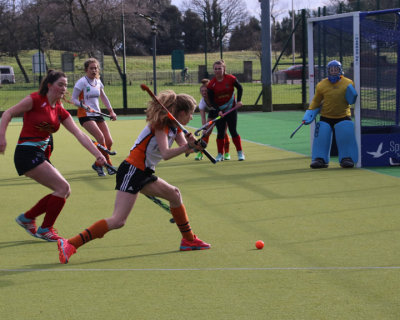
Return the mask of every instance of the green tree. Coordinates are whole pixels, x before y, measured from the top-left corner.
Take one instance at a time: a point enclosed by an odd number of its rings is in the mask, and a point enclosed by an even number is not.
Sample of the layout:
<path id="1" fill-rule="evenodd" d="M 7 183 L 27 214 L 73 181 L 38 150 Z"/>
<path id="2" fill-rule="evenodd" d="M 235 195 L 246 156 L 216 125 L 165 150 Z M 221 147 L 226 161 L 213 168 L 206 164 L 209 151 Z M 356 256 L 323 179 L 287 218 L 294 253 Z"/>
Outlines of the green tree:
<path id="1" fill-rule="evenodd" d="M 189 9 L 185 13 L 182 24 L 182 28 L 184 31 L 183 40 L 184 38 L 184 48 L 185 52 L 192 53 L 198 52 L 204 49 L 204 31 L 203 20 L 195 13 Z"/>
<path id="2" fill-rule="evenodd" d="M 274 42 L 273 49 L 276 50 L 281 51 L 291 35 L 292 31 L 292 13 L 293 12 L 289 11 L 289 16 L 283 18 L 281 22 L 277 22 L 275 26 L 274 35 Z M 302 52 L 302 48 L 304 44 L 303 40 L 303 36 L 302 24 L 300 23 L 297 28 L 295 32 L 295 48 L 297 53 Z M 295 26 L 301 17 L 301 12 L 297 12 L 299 13 L 295 13 Z M 288 55 L 292 53 L 291 46 L 288 46 L 285 53 Z M 306 18 L 309 17 L 309 11 L 306 11 Z"/>
<path id="3" fill-rule="evenodd" d="M 182 15 L 176 6 L 170 6 L 165 9 L 161 16 L 162 25 L 159 28 L 159 44 L 157 51 L 161 54 L 169 54 L 175 49 L 183 49 L 183 38 Z"/>
<path id="4" fill-rule="evenodd" d="M 229 49 L 233 51 L 242 50 L 248 50 L 250 49 L 255 50 L 261 40 L 261 25 L 259 20 L 254 17 L 253 16 L 247 24 L 242 23 L 238 26 L 236 26 L 231 35 L 229 45 Z"/>

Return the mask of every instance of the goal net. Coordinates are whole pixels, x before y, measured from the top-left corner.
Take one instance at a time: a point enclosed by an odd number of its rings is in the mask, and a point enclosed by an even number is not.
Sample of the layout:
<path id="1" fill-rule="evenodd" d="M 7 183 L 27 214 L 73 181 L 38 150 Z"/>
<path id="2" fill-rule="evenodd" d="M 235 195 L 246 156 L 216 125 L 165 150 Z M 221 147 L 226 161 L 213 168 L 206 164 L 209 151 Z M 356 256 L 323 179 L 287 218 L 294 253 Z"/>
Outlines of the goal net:
<path id="1" fill-rule="evenodd" d="M 354 114 L 355 130 L 359 153 L 358 167 L 400 165 L 400 114 L 399 110 L 400 98 L 400 79 L 399 74 L 400 60 L 400 8 L 387 10 L 368 12 L 355 12 L 308 19 L 308 47 L 309 69 L 309 84 L 310 102 L 313 97 L 316 84 L 327 76 L 326 66 L 328 62 L 335 59 L 342 63 L 345 76 L 353 80 L 359 96 L 354 106 Z"/>

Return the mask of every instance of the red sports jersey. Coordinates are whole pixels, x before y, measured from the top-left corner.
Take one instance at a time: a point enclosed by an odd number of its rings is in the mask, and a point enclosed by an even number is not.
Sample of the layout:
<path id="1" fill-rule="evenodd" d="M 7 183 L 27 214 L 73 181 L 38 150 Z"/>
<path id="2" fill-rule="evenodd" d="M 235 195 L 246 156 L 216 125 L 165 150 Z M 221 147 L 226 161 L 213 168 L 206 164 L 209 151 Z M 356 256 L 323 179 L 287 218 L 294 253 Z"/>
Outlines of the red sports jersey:
<path id="1" fill-rule="evenodd" d="M 24 113 L 23 124 L 19 139 L 18 144 L 36 145 L 42 147 L 40 143 L 49 139 L 50 134 L 55 132 L 60 128 L 60 123 L 71 115 L 64 108 L 60 102 L 57 102 L 54 108 L 50 105 L 46 96 L 42 96 L 37 92 L 30 94 L 33 101 L 33 105 L 31 110 Z"/>
<path id="2" fill-rule="evenodd" d="M 234 93 L 234 84 L 236 80 L 236 77 L 230 74 L 225 74 L 223 80 L 221 81 L 217 81 L 215 77 L 210 81 L 207 87 L 209 89 L 213 91 L 214 93 L 214 101 L 217 106 L 221 106 L 230 101 L 231 98 Z"/>

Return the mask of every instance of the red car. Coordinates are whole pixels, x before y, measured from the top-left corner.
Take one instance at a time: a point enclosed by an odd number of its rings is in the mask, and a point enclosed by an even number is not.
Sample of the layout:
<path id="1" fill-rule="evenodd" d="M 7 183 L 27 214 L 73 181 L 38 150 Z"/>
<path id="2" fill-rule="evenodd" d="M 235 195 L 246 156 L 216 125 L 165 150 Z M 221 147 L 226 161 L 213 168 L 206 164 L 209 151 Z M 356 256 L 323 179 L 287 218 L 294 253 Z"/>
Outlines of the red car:
<path id="1" fill-rule="evenodd" d="M 282 71 L 280 71 L 286 74 L 288 80 L 296 79 L 302 79 L 302 72 L 303 66 L 301 65 L 294 65 Z M 306 75 L 307 77 L 307 73 L 306 71 Z"/>

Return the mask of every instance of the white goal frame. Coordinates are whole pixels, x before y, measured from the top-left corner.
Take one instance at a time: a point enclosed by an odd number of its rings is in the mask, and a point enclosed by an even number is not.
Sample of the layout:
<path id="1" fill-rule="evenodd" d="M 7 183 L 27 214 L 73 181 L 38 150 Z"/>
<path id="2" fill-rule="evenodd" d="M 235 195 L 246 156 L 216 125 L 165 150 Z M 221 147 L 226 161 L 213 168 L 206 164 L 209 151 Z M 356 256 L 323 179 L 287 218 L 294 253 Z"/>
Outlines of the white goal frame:
<path id="1" fill-rule="evenodd" d="M 309 102 L 311 102 L 314 96 L 315 88 L 316 84 L 315 83 L 314 53 L 313 48 L 314 48 L 313 27 L 315 22 L 337 19 L 352 17 L 353 23 L 353 55 L 354 77 L 355 88 L 359 95 L 354 106 L 354 115 L 355 133 L 358 149 L 358 153 L 359 155 L 356 167 L 361 167 L 361 113 L 360 108 L 361 104 L 360 102 L 361 98 L 360 91 L 360 11 L 355 12 L 346 13 L 307 19 L 308 52 L 308 61 L 309 83 Z M 310 125 L 311 149 L 313 142 L 313 135 L 315 128 L 315 121 Z"/>

